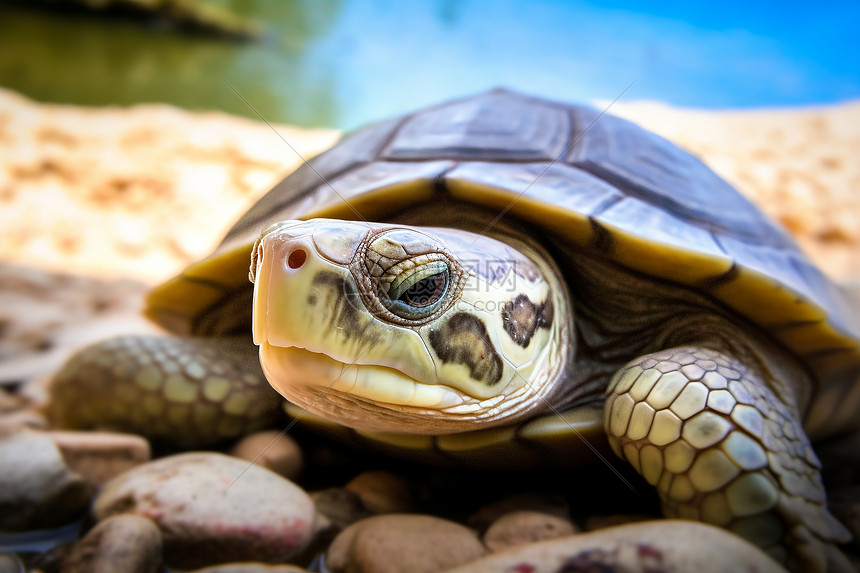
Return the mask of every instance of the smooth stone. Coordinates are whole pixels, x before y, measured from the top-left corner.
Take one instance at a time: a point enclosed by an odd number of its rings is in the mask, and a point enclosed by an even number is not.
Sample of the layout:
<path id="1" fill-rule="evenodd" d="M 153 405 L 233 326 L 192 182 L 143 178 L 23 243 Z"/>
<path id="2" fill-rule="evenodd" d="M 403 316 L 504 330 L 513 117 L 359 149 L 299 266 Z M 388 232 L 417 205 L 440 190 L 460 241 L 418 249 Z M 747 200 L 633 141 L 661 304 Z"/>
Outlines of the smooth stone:
<path id="1" fill-rule="evenodd" d="M 59 450 L 51 439 L 43 432 L 20 430 L 0 436 L 0 531 L 12 532 L 57 527 L 66 524 L 83 512 L 89 503 L 94 491 L 93 487 L 67 467 Z"/>
<path id="2" fill-rule="evenodd" d="M 162 538 L 158 528 L 150 519 L 130 514 L 123 514 L 106 519 L 99 523 L 82 538 L 74 547 L 70 555 L 64 561 L 60 573 L 159 573 L 162 569 Z"/>
<path id="3" fill-rule="evenodd" d="M 55 431 L 47 434 L 59 448 L 68 467 L 77 473 L 90 484 L 100 485 L 128 470 L 147 462 L 151 459 L 150 443 L 138 435 L 107 432 L 89 432 Z"/>
<path id="4" fill-rule="evenodd" d="M 556 573 L 560 571 L 622 571 L 626 573 L 676 572 L 721 573 L 728 571 L 741 571 L 765 573 L 788 573 L 785 569 L 764 552 L 741 538 L 722 529 L 696 522 L 679 520 L 657 520 L 609 528 L 509 549 L 453 569 L 446 573 L 495 573 L 506 571 L 537 573 Z"/>
<path id="5" fill-rule="evenodd" d="M 411 488 L 408 482 L 401 477 L 388 471 L 377 470 L 363 472 L 354 478 L 343 487 L 348 490 L 358 495 L 367 509 L 375 514 L 398 513 L 406 513 L 411 511 L 413 507 L 413 500 Z"/>
<path id="6" fill-rule="evenodd" d="M 508 548 L 571 535 L 578 531 L 575 525 L 568 519 L 541 512 L 531 511 L 516 511 L 504 515 L 499 518 L 488 528 L 483 537 L 484 544 L 491 552 L 497 552 Z"/>
<path id="7" fill-rule="evenodd" d="M 489 526 L 503 515 L 517 511 L 534 511 L 556 516 L 565 519 L 569 518 L 569 506 L 567 502 L 562 496 L 542 493 L 526 492 L 496 501 L 482 507 L 469 518 L 468 525 L 480 531 L 485 531 Z"/>
<path id="8" fill-rule="evenodd" d="M 187 573 L 307 573 L 307 569 L 292 565 L 272 565 L 256 562 L 245 562 L 241 563 L 234 563 L 218 565 L 195 570 Z"/>
<path id="9" fill-rule="evenodd" d="M 474 531 L 462 525 L 433 516 L 389 514 L 371 517 L 351 525 L 337 536 L 329 548 L 324 564 L 331 573 L 400 573 L 404 572 L 429 573 L 444 571 L 462 564 L 471 562 L 485 555 L 486 551 Z"/>
<path id="10" fill-rule="evenodd" d="M 0 553 L 0 573 L 25 573 L 26 569 L 22 562 L 15 554 L 7 553 Z"/>
<path id="11" fill-rule="evenodd" d="M 304 466 L 304 457 L 301 447 L 291 436 L 275 430 L 268 430 L 254 433 L 247 436 L 238 441 L 229 452 L 233 456 L 249 461 L 275 472 L 288 479 L 293 480 L 298 478 Z"/>
<path id="12" fill-rule="evenodd" d="M 334 528 L 338 531 L 342 530 L 352 524 L 373 515 L 364 505 L 363 501 L 357 494 L 343 488 L 330 488 L 309 493 L 319 514 L 327 519 L 326 525 Z"/>
<path id="13" fill-rule="evenodd" d="M 150 518 L 160 527 L 164 542 L 166 565 L 180 569 L 190 569 L 237 561 L 283 562 L 300 553 L 311 542 L 317 523 L 316 510 L 309 496 L 295 484 L 268 470 L 231 456 L 214 453 L 193 452 L 162 458 L 136 467 L 107 482 L 93 504 L 93 515 L 99 520 L 121 513 L 128 512 Z"/>

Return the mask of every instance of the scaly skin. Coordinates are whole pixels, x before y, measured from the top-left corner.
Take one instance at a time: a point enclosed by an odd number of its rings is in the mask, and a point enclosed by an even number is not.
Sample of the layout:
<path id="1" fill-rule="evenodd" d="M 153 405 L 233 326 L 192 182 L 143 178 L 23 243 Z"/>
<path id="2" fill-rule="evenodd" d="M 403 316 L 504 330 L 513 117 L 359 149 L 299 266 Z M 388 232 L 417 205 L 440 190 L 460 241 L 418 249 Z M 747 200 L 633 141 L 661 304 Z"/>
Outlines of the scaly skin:
<path id="1" fill-rule="evenodd" d="M 187 339 L 152 336 L 123 336 L 92 345 L 82 350 L 66 363 L 52 384 L 49 417 L 60 427 L 76 429 L 99 428 L 140 433 L 152 438 L 187 447 L 197 447 L 236 437 L 272 424 L 278 414 L 281 400 L 265 380 L 256 356 L 256 349 L 247 338 Z"/>
<path id="2" fill-rule="evenodd" d="M 820 464 L 795 414 L 750 369 L 727 355 L 702 348 L 690 347 L 672 349 L 641 357 L 620 370 L 609 385 L 605 413 L 605 427 L 612 449 L 658 489 L 665 516 L 699 520 L 726 528 L 761 547 L 795 571 L 851 571 L 850 564 L 832 544 L 849 541 L 849 532 L 829 514 L 820 475 Z"/>

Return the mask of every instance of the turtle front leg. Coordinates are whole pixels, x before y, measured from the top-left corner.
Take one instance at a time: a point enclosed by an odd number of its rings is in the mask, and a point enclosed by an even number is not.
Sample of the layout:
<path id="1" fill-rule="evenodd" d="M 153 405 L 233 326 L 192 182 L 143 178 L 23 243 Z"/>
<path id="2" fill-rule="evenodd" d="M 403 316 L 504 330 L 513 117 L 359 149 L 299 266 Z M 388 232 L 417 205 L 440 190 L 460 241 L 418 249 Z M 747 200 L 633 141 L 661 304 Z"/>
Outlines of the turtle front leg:
<path id="1" fill-rule="evenodd" d="M 847 530 L 828 512 L 820 474 L 820 464 L 795 414 L 747 367 L 725 354 L 701 348 L 677 348 L 640 357 L 620 370 L 609 384 L 603 424 L 612 448 L 658 490 L 665 516 L 703 521 L 729 529 L 769 552 L 773 557 L 797 571 L 840 570 L 850 564 L 833 544 L 849 540 Z"/>
<path id="2" fill-rule="evenodd" d="M 51 385 L 48 415 L 56 426 L 73 429 L 106 429 L 136 433 L 152 439 L 163 440 L 185 447 L 197 447 L 236 437 L 271 424 L 275 421 L 283 401 L 267 382 L 260 367 L 256 349 L 249 337 L 223 338 L 178 338 L 154 336 L 122 336 L 88 346 L 70 358 L 55 377 Z"/>

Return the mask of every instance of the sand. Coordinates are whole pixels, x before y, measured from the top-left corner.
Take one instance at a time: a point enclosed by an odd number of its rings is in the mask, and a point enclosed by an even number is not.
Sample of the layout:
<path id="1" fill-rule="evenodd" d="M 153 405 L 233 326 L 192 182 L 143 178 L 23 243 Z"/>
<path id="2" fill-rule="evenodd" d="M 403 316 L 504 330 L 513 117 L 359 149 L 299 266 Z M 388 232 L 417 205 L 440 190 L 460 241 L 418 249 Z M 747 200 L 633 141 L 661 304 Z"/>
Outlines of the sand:
<path id="1" fill-rule="evenodd" d="M 0 243 L 0 261 L 105 278 L 129 278 L 152 284 L 178 273 L 186 264 L 209 252 L 243 210 L 301 161 L 264 123 L 217 113 L 194 113 L 163 105 L 140 105 L 128 108 L 89 108 L 35 103 L 9 91 L 0 90 Z M 653 103 L 616 104 L 611 110 L 663 135 L 694 152 L 789 229 L 812 259 L 838 280 L 860 280 L 860 107 L 860 101 L 821 108 L 727 112 L 676 109 Z M 336 142 L 338 132 L 331 130 L 306 130 L 274 126 L 306 158 Z"/>
<path id="2" fill-rule="evenodd" d="M 0 245 L 0 260 L 52 270 L 108 278 L 133 278 L 152 285 L 177 273 L 188 263 L 210 252 L 235 219 L 258 198 L 302 161 L 266 124 L 220 113 L 193 113 L 165 105 L 140 105 L 128 108 L 93 108 L 35 103 L 12 92 L 0 90 L 0 226 L 3 230 Z M 335 130 L 304 130 L 275 125 L 276 130 L 303 156 L 310 157 L 331 146 L 340 135 Z"/>

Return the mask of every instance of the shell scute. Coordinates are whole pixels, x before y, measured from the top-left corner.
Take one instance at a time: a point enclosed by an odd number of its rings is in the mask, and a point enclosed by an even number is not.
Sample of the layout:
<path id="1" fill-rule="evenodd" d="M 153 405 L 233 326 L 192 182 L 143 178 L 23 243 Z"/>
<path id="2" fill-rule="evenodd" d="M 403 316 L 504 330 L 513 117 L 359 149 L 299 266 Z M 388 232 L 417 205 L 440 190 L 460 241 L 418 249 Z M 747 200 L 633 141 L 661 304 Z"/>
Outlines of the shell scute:
<path id="1" fill-rule="evenodd" d="M 468 98 L 445 103 L 410 116 L 381 155 L 381 159 L 432 159 L 456 157 L 465 160 L 512 160 L 516 161 L 537 160 L 552 161 L 562 153 L 570 130 L 568 115 L 562 107 L 549 106 L 539 100 L 502 91 L 495 91 L 478 98 Z"/>

